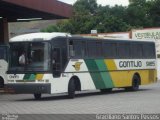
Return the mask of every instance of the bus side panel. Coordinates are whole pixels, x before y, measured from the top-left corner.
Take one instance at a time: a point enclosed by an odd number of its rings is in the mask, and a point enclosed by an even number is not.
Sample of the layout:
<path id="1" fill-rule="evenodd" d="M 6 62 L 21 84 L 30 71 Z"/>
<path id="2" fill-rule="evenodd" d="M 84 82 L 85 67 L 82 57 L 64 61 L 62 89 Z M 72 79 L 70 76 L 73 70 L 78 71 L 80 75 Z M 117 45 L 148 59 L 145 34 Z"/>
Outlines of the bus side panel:
<path id="1" fill-rule="evenodd" d="M 115 87 L 127 87 L 132 85 L 132 79 L 135 73 L 138 73 L 140 75 L 141 81 L 141 85 L 149 84 L 152 83 L 156 82 L 156 70 L 154 69 L 148 69 L 150 68 L 139 70 L 130 69 L 128 70 L 119 70 L 117 64 L 116 66 L 115 60 L 111 59 L 109 60 L 105 60 L 105 62 L 110 74 Z"/>
<path id="2" fill-rule="evenodd" d="M 77 76 L 78 76 L 79 79 L 81 84 L 81 90 L 96 90 L 96 85 L 95 85 L 91 76 L 88 72 L 84 73 L 75 73 L 72 75 Z"/>
<path id="3" fill-rule="evenodd" d="M 61 74 L 61 76 L 57 78 L 53 78 L 53 75 L 50 76 L 51 88 L 51 93 L 61 93 L 68 92 L 68 85 L 70 80 L 73 76 L 77 76 L 79 78 L 81 85 L 81 90 L 94 90 L 96 89 L 91 76 L 90 73 L 89 73 L 85 63 L 83 59 L 79 59 L 81 60 L 70 60 L 66 68 L 65 72 Z"/>
<path id="4" fill-rule="evenodd" d="M 77 60 L 71 59 L 73 60 L 70 60 L 67 66 L 64 74 L 68 74 L 66 75 L 69 76 L 68 78 L 68 82 L 71 78 L 71 77 L 76 76 L 79 78 L 81 85 L 81 90 L 92 90 L 96 89 L 94 82 L 90 73 L 91 72 L 87 72 L 89 71 L 87 65 L 86 65 L 84 60 L 82 59 L 75 59 Z"/>
<path id="5" fill-rule="evenodd" d="M 106 59 L 105 62 L 106 66 L 108 69 L 108 71 L 110 75 L 114 85 L 114 87 L 125 87 L 133 85 L 132 84 L 132 81 L 131 83 L 132 80 L 132 76 L 131 78 L 132 74 L 129 75 L 129 72 L 131 71 L 128 71 L 118 70 L 117 66 L 114 60 L 112 59 Z"/>
<path id="6" fill-rule="evenodd" d="M 62 73 L 61 77 L 59 78 L 50 78 L 52 79 L 51 86 L 52 86 L 51 89 L 51 93 L 63 93 L 68 92 L 68 85 L 70 80 L 73 76 L 77 76 L 79 78 L 81 85 L 81 90 L 96 90 L 95 86 L 91 77 L 89 73 Z"/>
<path id="7" fill-rule="evenodd" d="M 81 88 L 82 90 L 99 89 L 111 88 L 120 87 L 128 87 L 132 85 L 132 80 L 135 73 L 139 73 L 139 74 L 141 78 L 141 83 L 142 85 L 151 83 L 155 82 L 156 79 L 155 74 L 156 73 L 154 69 L 138 70 L 131 69 L 127 70 L 118 69 L 118 67 L 116 64 L 115 60 L 111 59 L 88 59 L 72 59 L 67 66 L 65 73 L 68 77 L 65 84 L 68 87 L 68 83 L 71 77 L 73 76 L 77 76 L 79 79 L 81 83 Z M 67 92 L 67 90 L 69 89 L 65 87 Z"/>
<path id="8" fill-rule="evenodd" d="M 141 81 L 141 85 L 145 85 L 150 84 L 156 82 L 156 70 L 131 70 L 129 71 L 119 71 L 109 72 L 113 81 L 115 87 L 128 87 L 132 85 L 132 79 L 135 73 L 138 73 L 140 75 Z"/>
<path id="9" fill-rule="evenodd" d="M 141 70 L 143 71 L 139 71 L 139 72 L 141 76 L 140 75 L 141 79 L 141 85 L 145 85 L 153 83 L 157 82 L 156 81 L 156 70 Z"/>
<path id="10" fill-rule="evenodd" d="M 66 72 L 70 74 L 70 73 L 76 76 L 80 79 L 81 85 L 81 89 L 84 90 L 98 89 L 113 88 L 114 86 L 113 82 L 105 64 L 104 59 L 75 59 L 71 59 L 65 71 Z"/>
<path id="11" fill-rule="evenodd" d="M 124 87 L 131 86 L 132 85 L 132 81 L 131 83 L 132 79 L 131 75 L 129 75 L 128 71 L 111 71 L 113 72 L 109 72 L 111 76 L 112 80 L 114 84 L 115 89 L 117 87 Z"/>

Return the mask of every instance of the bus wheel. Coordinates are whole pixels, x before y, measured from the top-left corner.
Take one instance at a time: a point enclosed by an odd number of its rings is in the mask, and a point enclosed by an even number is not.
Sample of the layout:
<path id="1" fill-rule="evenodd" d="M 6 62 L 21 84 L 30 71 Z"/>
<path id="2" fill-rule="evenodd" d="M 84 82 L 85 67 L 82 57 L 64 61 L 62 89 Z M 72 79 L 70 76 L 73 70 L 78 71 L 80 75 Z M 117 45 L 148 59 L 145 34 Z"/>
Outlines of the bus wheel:
<path id="1" fill-rule="evenodd" d="M 112 91 L 112 88 L 108 88 L 106 89 L 102 89 L 100 90 L 102 94 L 103 93 L 108 93 Z"/>
<path id="2" fill-rule="evenodd" d="M 75 97 L 75 84 L 74 79 L 71 79 L 68 86 L 68 97 L 72 99 Z"/>
<path id="3" fill-rule="evenodd" d="M 4 88 L 4 81 L 1 77 L 0 80 L 0 88 Z"/>
<path id="4" fill-rule="evenodd" d="M 34 98 L 37 100 L 41 99 L 41 93 L 37 94 L 34 94 Z"/>
<path id="5" fill-rule="evenodd" d="M 130 87 L 124 88 L 128 91 L 135 91 L 139 90 L 140 80 L 140 78 L 136 75 L 134 75 L 132 81 L 132 86 Z"/>

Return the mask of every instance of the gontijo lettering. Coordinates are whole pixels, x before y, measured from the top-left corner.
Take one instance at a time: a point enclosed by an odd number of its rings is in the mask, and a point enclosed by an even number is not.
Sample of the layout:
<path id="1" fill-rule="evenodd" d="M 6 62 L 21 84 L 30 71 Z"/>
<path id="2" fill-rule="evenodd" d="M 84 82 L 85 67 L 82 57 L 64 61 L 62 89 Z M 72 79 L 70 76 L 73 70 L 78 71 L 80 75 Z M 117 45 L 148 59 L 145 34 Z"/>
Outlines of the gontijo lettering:
<path id="1" fill-rule="evenodd" d="M 142 61 L 120 61 L 119 64 L 120 69 L 121 68 L 125 68 L 130 67 L 128 68 L 135 67 L 133 68 L 137 67 L 136 68 L 142 67 Z"/>

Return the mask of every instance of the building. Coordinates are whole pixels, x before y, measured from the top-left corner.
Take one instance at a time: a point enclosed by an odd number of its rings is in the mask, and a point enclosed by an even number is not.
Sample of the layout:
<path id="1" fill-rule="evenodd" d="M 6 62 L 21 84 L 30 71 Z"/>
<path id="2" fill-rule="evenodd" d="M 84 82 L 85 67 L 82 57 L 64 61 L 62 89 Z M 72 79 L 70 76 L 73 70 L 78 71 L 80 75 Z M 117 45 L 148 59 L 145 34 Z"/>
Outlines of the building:
<path id="1" fill-rule="evenodd" d="M 45 20 L 62 19 L 66 19 L 72 16 L 73 12 L 72 6 L 68 4 L 55 0 L 0 0 L 0 43 L 7 43 L 9 40 L 9 36 L 8 23 L 11 22 L 27 21 L 38 20 Z"/>

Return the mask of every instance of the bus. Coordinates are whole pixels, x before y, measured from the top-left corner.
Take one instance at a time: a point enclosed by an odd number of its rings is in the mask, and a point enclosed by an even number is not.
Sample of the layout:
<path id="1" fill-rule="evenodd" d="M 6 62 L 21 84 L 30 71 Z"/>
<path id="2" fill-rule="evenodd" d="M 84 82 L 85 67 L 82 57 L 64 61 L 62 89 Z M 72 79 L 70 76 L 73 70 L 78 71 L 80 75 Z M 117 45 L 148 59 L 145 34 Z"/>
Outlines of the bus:
<path id="1" fill-rule="evenodd" d="M 8 67 L 8 46 L 6 45 L 0 45 L 0 89 L 4 88 L 5 83 L 6 85 L 7 79 L 7 74 L 6 74 Z"/>
<path id="2" fill-rule="evenodd" d="M 87 37 L 73 36 L 69 34 L 63 33 L 32 33 L 30 34 L 22 35 L 15 37 L 10 40 L 10 54 L 9 69 L 7 73 L 8 79 L 8 87 L 14 90 L 15 93 L 32 94 L 34 95 L 35 99 L 40 99 L 42 94 L 67 93 L 69 98 L 74 98 L 76 91 L 96 90 L 100 90 L 103 92 L 110 92 L 114 88 L 124 88 L 127 90 L 137 91 L 140 85 L 145 85 L 157 82 L 156 75 L 156 64 L 155 43 L 151 41 L 122 40 L 112 39 L 93 38 Z M 23 59 L 21 62 L 21 57 Z"/>

